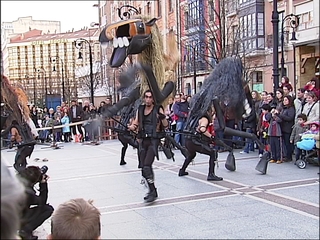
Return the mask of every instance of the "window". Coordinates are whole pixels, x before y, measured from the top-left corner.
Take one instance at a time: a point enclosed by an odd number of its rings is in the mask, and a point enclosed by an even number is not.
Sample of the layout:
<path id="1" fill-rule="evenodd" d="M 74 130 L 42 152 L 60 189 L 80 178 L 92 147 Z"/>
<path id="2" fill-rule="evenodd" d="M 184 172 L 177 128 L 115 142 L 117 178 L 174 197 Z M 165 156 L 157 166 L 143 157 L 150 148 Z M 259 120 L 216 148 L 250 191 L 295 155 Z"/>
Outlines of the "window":
<path id="1" fill-rule="evenodd" d="M 257 23 L 258 31 L 258 35 L 263 36 L 264 34 L 264 14 L 262 13 L 258 13 L 257 16 Z"/>
<path id="2" fill-rule="evenodd" d="M 161 7 L 162 5 L 161 1 L 163 0 L 158 0 L 157 2 L 158 16 L 159 17 L 163 16 L 162 15 L 162 8 Z"/>
<path id="3" fill-rule="evenodd" d="M 313 25 L 313 12 L 311 11 L 309 12 L 307 12 L 299 15 L 300 20 L 298 28 L 298 30 L 302 30 L 307 29 L 313 27 L 314 23 Z"/>
<path id="4" fill-rule="evenodd" d="M 173 12 L 173 0 L 168 0 L 168 2 L 169 12 Z"/>
<path id="5" fill-rule="evenodd" d="M 251 75 L 253 83 L 262 83 L 262 73 L 264 72 L 260 71 L 255 71 L 251 73 Z"/>
<path id="6" fill-rule="evenodd" d="M 188 3 L 188 11 L 189 15 L 188 22 L 188 28 L 191 28 L 200 26 L 200 9 L 199 0 L 192 0 L 192 1 Z"/>
<path id="7" fill-rule="evenodd" d="M 214 20 L 215 16 L 215 4 L 214 0 L 210 1 L 209 0 L 208 10 L 209 18 L 212 22 Z"/>
<path id="8" fill-rule="evenodd" d="M 184 12 L 184 17 L 185 23 L 184 21 L 185 29 L 186 31 L 189 27 L 188 22 L 189 24 L 189 17 L 188 12 Z"/>

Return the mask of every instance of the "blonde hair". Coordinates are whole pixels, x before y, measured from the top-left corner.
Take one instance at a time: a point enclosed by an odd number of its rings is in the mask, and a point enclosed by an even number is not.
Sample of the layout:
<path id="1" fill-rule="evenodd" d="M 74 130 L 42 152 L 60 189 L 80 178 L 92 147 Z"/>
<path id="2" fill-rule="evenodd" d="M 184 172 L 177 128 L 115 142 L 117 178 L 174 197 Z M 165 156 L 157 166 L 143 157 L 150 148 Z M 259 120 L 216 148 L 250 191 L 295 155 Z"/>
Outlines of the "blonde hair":
<path id="1" fill-rule="evenodd" d="M 98 209 L 92 204 L 92 200 L 87 201 L 82 198 L 78 198 L 76 199 L 72 199 L 60 205 L 53 215 L 51 221 L 51 231 L 52 239 L 99 239 L 101 232 L 100 213 Z"/>

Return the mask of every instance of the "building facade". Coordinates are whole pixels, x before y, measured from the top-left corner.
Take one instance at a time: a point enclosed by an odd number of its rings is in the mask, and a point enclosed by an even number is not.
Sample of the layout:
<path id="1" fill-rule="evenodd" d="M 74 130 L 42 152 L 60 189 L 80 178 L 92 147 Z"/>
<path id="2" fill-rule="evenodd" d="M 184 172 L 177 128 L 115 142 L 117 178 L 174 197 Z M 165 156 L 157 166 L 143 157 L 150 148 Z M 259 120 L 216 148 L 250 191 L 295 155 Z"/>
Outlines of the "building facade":
<path id="1" fill-rule="evenodd" d="M 8 76 L 12 83 L 22 86 L 25 90 L 29 98 L 29 102 L 41 106 L 45 106 L 48 98 L 53 95 L 57 95 L 61 96 L 61 100 L 69 101 L 78 97 L 79 88 L 87 84 L 82 78 L 89 79 L 84 76 L 76 76 L 76 69 L 89 65 L 89 57 L 88 44 L 84 44 L 80 49 L 76 48 L 74 42 L 81 38 L 86 40 L 90 43 L 92 48 L 93 62 L 100 62 L 100 45 L 94 43 L 98 43 L 99 31 L 97 27 L 90 29 L 83 29 L 79 31 L 55 34 L 43 34 L 43 31 L 35 30 L 12 37 L 6 47 L 8 54 Z M 80 51 L 82 59 L 78 59 Z"/>
<path id="2" fill-rule="evenodd" d="M 8 66 L 8 58 L 7 45 L 9 41 L 9 39 L 20 34 L 22 34 L 31 31 L 35 29 L 40 30 L 44 33 L 60 33 L 61 31 L 61 22 L 59 21 L 41 20 L 33 20 L 32 16 L 29 16 L 25 17 L 21 17 L 14 21 L 10 22 L 2 22 L 1 25 L 1 49 L 3 56 L 2 55 L 3 60 L 4 74 L 6 75 L 9 73 L 7 72 Z"/>
<path id="3" fill-rule="evenodd" d="M 273 91 L 273 30 L 272 21 L 273 0 L 159 0 L 155 1 L 99 1 L 101 24 L 105 25 L 119 20 L 118 9 L 127 4 L 133 6 L 139 10 L 142 15 L 147 15 L 158 18 L 157 24 L 163 35 L 166 43 L 166 35 L 171 29 L 176 33 L 178 45 L 181 55 L 181 59 L 177 72 L 177 89 L 187 94 L 193 94 L 199 90 L 205 78 L 222 58 L 230 56 L 236 56 L 241 58 L 245 69 L 244 77 L 249 83 L 251 88 L 260 92 L 264 90 L 269 92 Z M 276 0 L 279 16 L 279 42 L 278 47 L 280 80 L 283 74 L 288 76 L 292 85 L 296 89 L 301 87 L 314 76 L 319 74 L 319 1 L 315 0 Z M 293 28 L 285 17 L 290 14 L 297 15 L 300 19 L 298 27 Z M 290 41 L 293 31 L 298 41 Z M 281 71 L 281 59 L 283 55 L 284 69 Z M 103 56 L 110 55 L 106 52 L 102 52 Z M 283 41 L 280 39 L 283 34 Z"/>
<path id="4" fill-rule="evenodd" d="M 179 17 L 177 11 L 177 1 L 173 0 L 144 1 L 143 1 L 137 0 L 132 0 L 128 1 L 99 1 L 99 17 L 101 25 L 100 28 L 102 29 L 108 24 L 121 20 L 118 13 L 119 8 L 123 12 L 129 9 L 123 6 L 130 5 L 136 9 L 136 12 L 132 11 L 130 11 L 130 14 L 134 15 L 138 14 L 144 16 L 155 17 L 158 19 L 156 23 L 160 31 L 163 36 L 163 40 L 165 51 L 166 53 L 167 41 L 168 35 L 170 31 L 174 32 L 178 38 L 178 22 Z M 111 69 L 106 63 L 103 71 L 103 78 L 108 82 L 110 86 L 114 86 L 115 90 L 117 83 L 117 79 L 122 69 L 127 67 L 130 64 L 127 62 L 122 66 L 118 69 Z M 112 48 L 101 49 L 103 62 L 107 62 L 110 57 L 112 53 Z M 135 56 L 133 56 L 133 60 L 135 61 Z M 178 72 L 176 77 L 178 80 Z M 177 41 L 178 45 L 181 42 Z M 179 80 L 178 85 L 179 87 Z"/>

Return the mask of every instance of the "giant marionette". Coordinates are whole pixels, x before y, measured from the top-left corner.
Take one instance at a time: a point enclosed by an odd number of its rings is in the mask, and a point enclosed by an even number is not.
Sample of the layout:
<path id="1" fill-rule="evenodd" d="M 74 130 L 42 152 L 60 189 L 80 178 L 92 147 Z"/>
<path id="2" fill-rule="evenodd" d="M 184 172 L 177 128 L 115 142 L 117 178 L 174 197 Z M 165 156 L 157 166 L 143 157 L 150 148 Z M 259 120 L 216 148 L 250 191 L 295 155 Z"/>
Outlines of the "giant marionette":
<path id="1" fill-rule="evenodd" d="M 14 132 L 22 138 L 17 141 L 17 152 L 15 158 L 14 168 L 19 172 L 27 166 L 27 162 L 26 158 L 31 156 L 33 150 L 36 143 L 35 138 L 37 136 L 37 132 L 33 123 L 30 117 L 30 111 L 28 105 L 27 107 L 28 100 L 27 96 L 21 88 L 12 86 L 8 78 L 2 75 L 1 80 L 1 131 L 2 129 L 1 136 L 3 137 L 7 137 L 9 132 L 13 133 L 12 129 L 18 130 Z"/>
<path id="2" fill-rule="evenodd" d="M 189 140 L 187 148 L 190 154 L 186 159 L 182 167 L 179 171 L 179 176 L 187 175 L 186 169 L 195 156 L 196 152 L 202 153 L 210 155 L 209 166 L 208 180 L 223 180 L 214 174 L 214 167 L 216 159 L 216 155 L 215 150 L 210 148 L 210 143 L 214 143 L 227 149 L 229 152 L 225 166 L 228 170 L 232 171 L 236 170 L 235 160 L 232 148 L 227 145 L 220 139 L 216 136 L 211 136 L 207 129 L 208 124 L 212 119 L 212 114 L 215 113 L 219 123 L 220 127 L 223 131 L 224 135 L 239 136 L 245 138 L 254 140 L 257 144 L 259 148 L 264 150 L 265 146 L 260 142 L 256 135 L 242 131 L 236 130 L 226 126 L 224 115 L 221 106 L 226 103 L 234 112 L 236 119 L 246 118 L 252 114 L 255 116 L 252 99 L 249 87 L 243 79 L 243 67 L 240 59 L 230 57 L 222 60 L 205 80 L 201 89 L 197 94 L 192 97 L 190 110 L 186 125 L 185 132 Z M 266 172 L 269 154 L 266 151 L 256 167 L 256 169 L 264 175 Z"/>
<path id="3" fill-rule="evenodd" d="M 172 33 L 168 41 L 168 52 L 170 55 L 165 54 L 162 37 L 156 24 L 157 18 L 150 19 L 140 16 L 136 16 L 131 18 L 114 23 L 108 25 L 102 32 L 99 39 L 102 44 L 107 43 L 111 43 L 113 47 L 113 52 L 109 61 L 109 65 L 114 68 L 120 67 L 125 61 L 128 55 L 137 55 L 137 63 L 125 74 L 129 82 L 132 78 L 138 81 L 137 87 L 119 101 L 105 112 L 107 117 L 111 117 L 123 108 L 133 103 L 143 95 L 145 104 L 140 106 L 134 119 L 135 125 L 140 126 L 135 129 L 138 133 L 139 143 L 139 160 L 142 164 L 142 175 L 145 179 L 149 188 L 149 192 L 144 199 L 148 202 L 154 201 L 157 197 L 157 193 L 154 184 L 154 177 L 152 167 L 154 157 L 158 158 L 158 152 L 159 138 L 166 136 L 159 133 L 159 124 L 165 125 L 166 119 L 162 118 L 164 115 L 162 105 L 168 97 L 173 92 L 175 85 L 173 78 L 173 73 L 179 58 L 179 54 L 176 46 L 176 42 Z M 130 10 L 122 15 L 130 16 Z M 151 111 L 147 117 L 146 113 L 147 109 Z M 148 129 L 144 124 L 148 122 Z"/>

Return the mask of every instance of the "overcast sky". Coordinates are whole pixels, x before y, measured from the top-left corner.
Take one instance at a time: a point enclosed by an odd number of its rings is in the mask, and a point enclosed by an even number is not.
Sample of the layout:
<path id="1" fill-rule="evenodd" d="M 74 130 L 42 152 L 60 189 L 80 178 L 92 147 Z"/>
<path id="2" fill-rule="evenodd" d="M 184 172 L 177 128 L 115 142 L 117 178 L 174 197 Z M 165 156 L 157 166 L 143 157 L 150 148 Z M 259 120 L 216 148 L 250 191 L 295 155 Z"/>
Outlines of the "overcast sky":
<path id="1" fill-rule="evenodd" d="M 1 0 L 1 22 L 10 22 L 16 20 L 20 17 L 32 16 L 34 20 L 44 20 L 61 21 L 61 31 L 65 32 L 74 28 L 74 30 L 79 30 L 84 27 L 90 27 L 90 22 L 99 22 L 98 12 L 98 8 L 92 6 L 99 1 L 32 1 L 5 1 Z"/>

